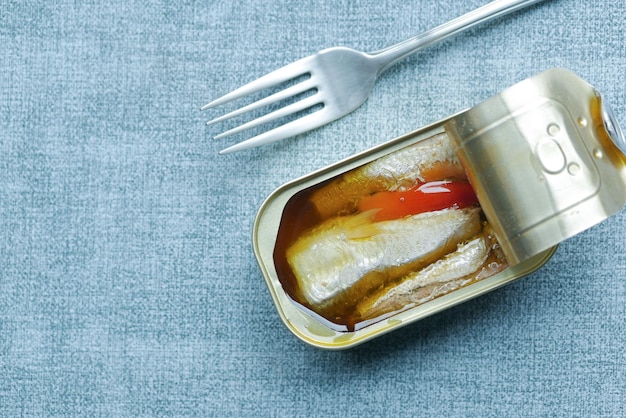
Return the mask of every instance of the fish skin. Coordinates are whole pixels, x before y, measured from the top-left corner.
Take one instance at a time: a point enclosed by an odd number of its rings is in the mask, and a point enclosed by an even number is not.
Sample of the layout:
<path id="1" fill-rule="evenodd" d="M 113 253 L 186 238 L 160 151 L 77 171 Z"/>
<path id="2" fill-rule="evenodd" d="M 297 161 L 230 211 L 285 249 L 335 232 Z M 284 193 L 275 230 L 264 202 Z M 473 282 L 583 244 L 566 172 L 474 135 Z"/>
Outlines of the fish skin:
<path id="1" fill-rule="evenodd" d="M 491 246 L 486 236 L 479 236 L 464 244 L 460 245 L 456 251 L 418 271 L 410 274 L 398 284 L 381 290 L 361 302 L 357 306 L 357 310 L 362 320 L 372 319 L 388 313 L 400 310 L 404 308 L 421 304 L 439 295 L 456 289 L 464 285 L 464 282 L 471 281 L 482 268 L 491 251 Z"/>
<path id="2" fill-rule="evenodd" d="M 311 201 L 323 220 L 338 214 L 345 214 L 351 212 L 360 198 L 381 190 L 401 190 L 411 188 L 419 182 L 425 182 L 444 179 L 466 179 L 465 173 L 456 155 L 453 143 L 444 132 L 396 151 L 346 173 L 315 192 L 311 197 Z"/>
<path id="3" fill-rule="evenodd" d="M 367 294 L 392 280 L 400 279 L 410 272 L 420 269 L 455 250 L 460 242 L 466 241 L 479 233 L 482 227 L 479 208 L 449 209 L 415 215 L 395 220 L 372 223 L 367 219 L 368 213 L 331 219 L 305 234 L 287 250 L 287 260 L 296 278 L 302 295 L 311 306 L 322 310 L 331 306 L 361 299 Z"/>

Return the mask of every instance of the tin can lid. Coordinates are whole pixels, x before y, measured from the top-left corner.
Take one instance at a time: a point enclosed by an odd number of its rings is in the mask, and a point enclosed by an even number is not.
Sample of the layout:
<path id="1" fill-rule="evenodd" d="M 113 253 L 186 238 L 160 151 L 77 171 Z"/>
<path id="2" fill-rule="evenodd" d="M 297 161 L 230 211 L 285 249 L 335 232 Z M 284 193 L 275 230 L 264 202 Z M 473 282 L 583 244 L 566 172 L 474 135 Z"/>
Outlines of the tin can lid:
<path id="1" fill-rule="evenodd" d="M 626 141 L 612 113 L 596 89 L 568 70 L 552 69 L 514 85 L 495 96 L 451 119 L 445 126 L 446 133 L 455 141 L 458 155 L 477 194 L 481 205 L 510 263 L 517 264 L 589 228 L 621 210 L 626 202 Z"/>

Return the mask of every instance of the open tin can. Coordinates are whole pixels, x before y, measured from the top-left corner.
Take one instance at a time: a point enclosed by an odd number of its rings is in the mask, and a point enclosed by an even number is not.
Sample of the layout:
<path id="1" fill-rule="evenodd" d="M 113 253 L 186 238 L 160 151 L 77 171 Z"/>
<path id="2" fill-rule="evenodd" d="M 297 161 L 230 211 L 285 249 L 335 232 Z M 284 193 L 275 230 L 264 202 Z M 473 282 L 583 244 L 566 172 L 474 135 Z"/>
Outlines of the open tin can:
<path id="1" fill-rule="evenodd" d="M 560 242 L 619 212 L 626 202 L 626 140 L 603 98 L 593 87 L 568 70 L 553 69 L 523 81 L 472 108 L 388 142 L 282 186 L 269 196 L 258 212 L 252 236 L 255 254 L 281 319 L 298 338 L 314 346 L 329 349 L 346 349 L 478 296 L 534 272 L 547 262 Z M 408 193 L 441 190 L 446 198 L 458 189 L 449 186 L 461 177 L 471 186 L 476 202 L 461 196 L 444 207 L 376 219 L 384 211 L 370 202 L 380 200 L 378 193 L 399 198 L 403 206 Z M 480 261 L 471 268 L 468 260 L 480 253 Z M 341 308 L 356 312 L 341 319 Z M 335 208 L 331 196 L 343 202 Z M 429 179 L 435 171 L 440 178 Z"/>

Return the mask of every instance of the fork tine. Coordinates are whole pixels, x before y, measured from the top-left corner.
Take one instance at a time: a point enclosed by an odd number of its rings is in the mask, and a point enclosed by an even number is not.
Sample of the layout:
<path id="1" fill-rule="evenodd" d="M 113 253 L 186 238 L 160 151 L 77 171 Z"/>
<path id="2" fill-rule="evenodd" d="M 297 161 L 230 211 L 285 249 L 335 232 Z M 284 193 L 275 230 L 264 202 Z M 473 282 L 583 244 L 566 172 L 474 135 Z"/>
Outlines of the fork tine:
<path id="1" fill-rule="evenodd" d="M 274 142 L 304 133 L 320 126 L 326 122 L 319 121 L 326 119 L 325 113 L 329 112 L 326 107 L 303 117 L 241 142 L 220 151 L 219 154 L 226 154 L 241 151 Z"/>
<path id="2" fill-rule="evenodd" d="M 215 136 L 214 139 L 220 139 L 243 131 L 266 123 L 277 119 L 309 108 L 319 103 L 321 103 L 319 94 L 315 94 L 297 102 L 250 121 L 232 129 Z"/>
<path id="3" fill-rule="evenodd" d="M 201 110 L 205 110 L 237 99 L 259 91 L 293 79 L 301 75 L 308 73 L 308 63 L 314 56 L 308 56 L 271 72 L 253 81 L 230 92 L 223 96 L 212 101 L 206 105 L 202 106 Z"/>
<path id="4" fill-rule="evenodd" d="M 315 87 L 314 81 L 310 77 L 309 79 L 262 99 L 245 106 L 207 122 L 206 125 L 211 125 L 231 118 L 251 111 L 260 108 L 305 92 Z"/>

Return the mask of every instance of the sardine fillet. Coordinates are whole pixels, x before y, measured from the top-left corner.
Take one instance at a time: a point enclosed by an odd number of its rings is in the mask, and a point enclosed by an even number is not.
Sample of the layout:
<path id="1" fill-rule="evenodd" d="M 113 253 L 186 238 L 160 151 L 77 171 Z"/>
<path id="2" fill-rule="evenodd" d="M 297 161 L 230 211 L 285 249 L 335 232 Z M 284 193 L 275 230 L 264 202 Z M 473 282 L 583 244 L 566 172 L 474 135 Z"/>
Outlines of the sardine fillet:
<path id="1" fill-rule="evenodd" d="M 424 267 L 456 249 L 458 244 L 477 235 L 481 231 L 480 208 L 462 209 L 449 209 L 419 214 L 396 220 L 371 223 L 367 213 L 358 215 L 334 218 L 325 222 L 304 235 L 287 250 L 287 260 L 296 278 L 303 297 L 314 307 L 323 308 L 333 304 L 351 302 L 361 299 L 374 290 Z"/>
<path id="2" fill-rule="evenodd" d="M 441 133 L 382 157 L 347 173 L 315 192 L 311 197 L 311 201 L 323 219 L 345 212 L 349 213 L 353 207 L 360 198 L 381 190 L 396 190 L 407 189 L 414 186 L 418 182 L 425 182 L 446 179 L 465 179 L 464 171 L 456 156 L 453 144 L 446 134 Z"/>
<path id="3" fill-rule="evenodd" d="M 456 251 L 418 271 L 407 276 L 397 285 L 382 290 L 358 304 L 357 309 L 362 320 L 370 319 L 408 307 L 418 305 L 462 286 L 467 282 L 473 280 L 482 268 L 491 251 L 491 244 L 486 236 L 480 236 L 460 246 Z"/>

